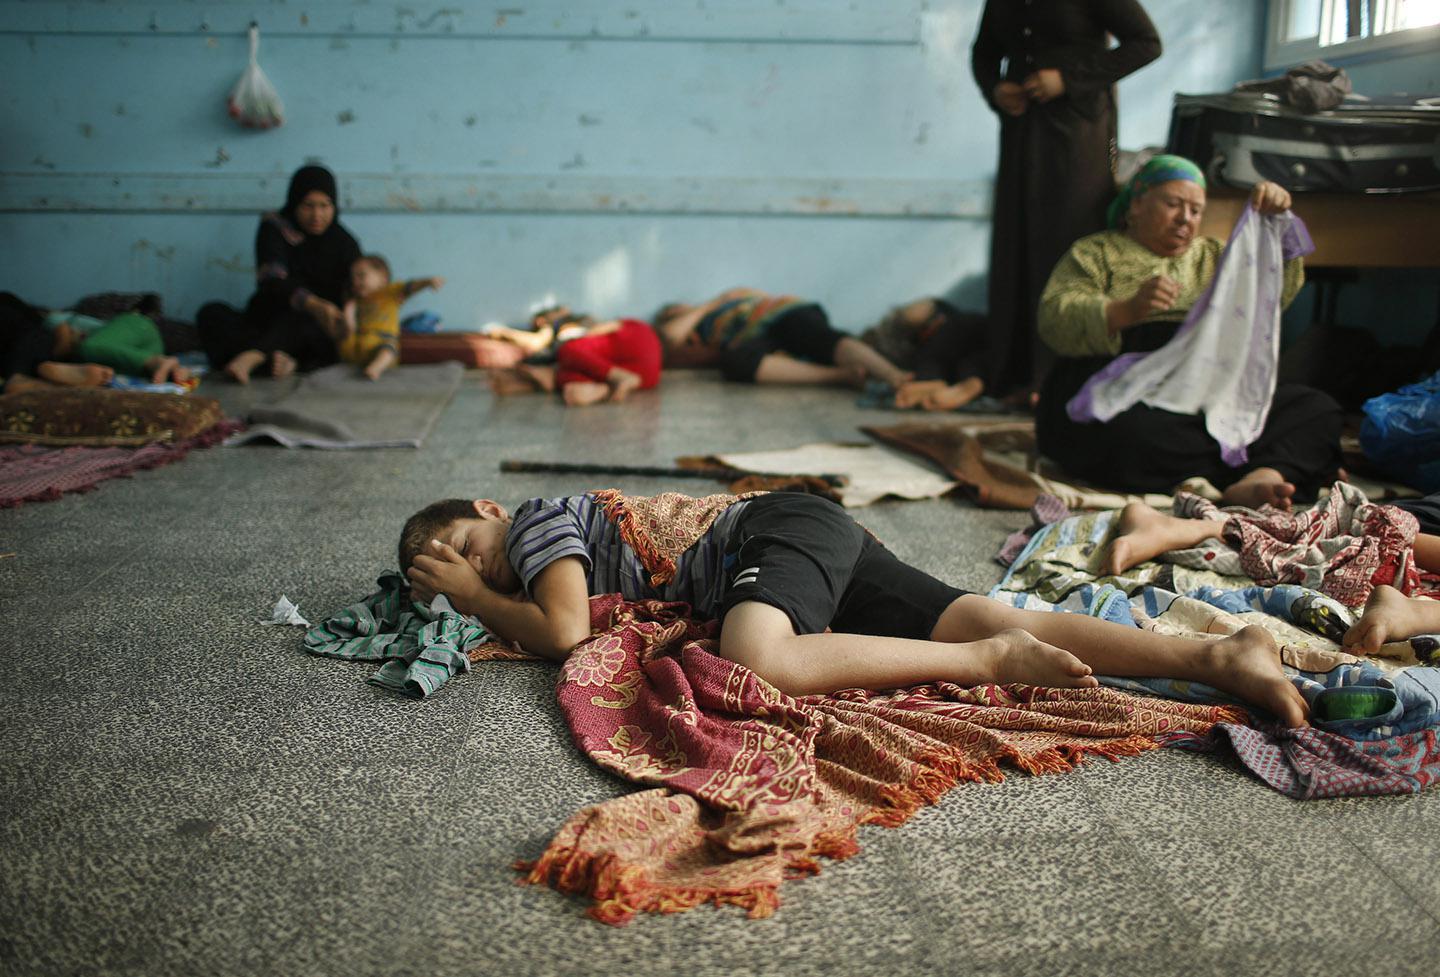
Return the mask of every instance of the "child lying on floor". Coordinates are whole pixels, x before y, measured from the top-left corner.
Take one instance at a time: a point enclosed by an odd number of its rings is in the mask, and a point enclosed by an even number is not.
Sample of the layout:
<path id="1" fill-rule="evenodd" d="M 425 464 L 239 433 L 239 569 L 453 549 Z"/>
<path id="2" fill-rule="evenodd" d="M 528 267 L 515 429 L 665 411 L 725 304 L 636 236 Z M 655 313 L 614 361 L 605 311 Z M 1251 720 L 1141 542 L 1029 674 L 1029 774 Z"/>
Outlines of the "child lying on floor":
<path id="1" fill-rule="evenodd" d="M 400 335 L 399 314 L 402 304 L 412 295 L 427 288 L 438 290 L 444 286 L 444 278 L 436 276 L 392 283 L 389 263 L 377 253 L 357 258 L 351 267 L 351 300 L 345 305 L 344 316 L 351 332 L 337 343 L 341 360 L 361 367 L 364 375 L 371 380 L 378 380 L 383 372 L 398 362 Z"/>
<path id="2" fill-rule="evenodd" d="M 662 351 L 659 337 L 649 325 L 637 319 L 617 319 L 597 322 L 589 316 L 573 314 L 563 305 L 536 313 L 531 331 L 494 327 L 487 333 L 518 344 L 533 356 L 517 368 L 493 371 L 490 384 L 497 395 L 558 390 L 567 406 L 587 406 L 606 401 L 623 402 L 632 391 L 651 389 L 660 383 Z M 553 365 L 534 360 L 553 358 Z"/>
<path id="3" fill-rule="evenodd" d="M 12 393 L 55 386 L 70 387 L 99 387 L 111 382 L 116 372 L 145 377 L 154 383 L 189 381 L 190 374 L 175 357 L 166 355 L 159 329 L 143 308 L 116 316 L 86 335 L 81 333 L 63 318 L 52 327 L 46 325 L 45 311 L 30 305 L 11 293 L 0 293 L 0 392 Z"/>
<path id="4" fill-rule="evenodd" d="M 797 492 L 690 500 L 672 494 L 644 500 L 608 491 L 561 498 L 528 500 L 511 515 L 494 500 L 442 500 L 413 515 L 404 527 L 398 554 L 416 599 L 426 601 L 443 592 L 458 611 L 477 616 L 496 635 L 547 659 L 562 660 L 589 635 L 589 595 L 598 593 L 689 602 L 696 617 L 720 620 L 719 652 L 791 695 L 831 693 L 846 688 L 886 689 L 942 681 L 968 687 L 995 682 L 1084 689 L 1098 685 L 1093 672 L 1117 676 L 1182 678 L 1215 686 L 1269 711 L 1290 728 L 1305 724 L 1308 706 L 1283 672 L 1274 639 L 1263 628 L 1249 627 L 1217 641 L 1200 641 L 1150 632 L 1076 614 L 1029 612 L 954 588 L 897 559 L 833 502 Z M 644 534 L 658 519 L 668 532 L 657 540 Z"/>
<path id="5" fill-rule="evenodd" d="M 1190 519 L 1163 513 L 1143 503 L 1131 503 L 1121 511 L 1115 536 L 1109 543 L 1103 562 L 1107 573 L 1118 575 L 1145 561 L 1171 551 L 1196 547 L 1210 539 L 1224 540 L 1224 519 Z M 1342 640 L 1343 650 L 1356 655 L 1374 655 L 1382 644 L 1426 634 L 1440 633 L 1440 602 L 1426 597 L 1407 597 L 1390 585 L 1379 585 L 1372 590 L 1360 619 L 1347 631 Z M 1440 571 L 1440 536 L 1420 531 L 1413 539 L 1413 557 L 1416 568 L 1434 573 Z M 1440 507 L 1440 497 L 1431 497 L 1417 503 L 1417 507 Z"/>

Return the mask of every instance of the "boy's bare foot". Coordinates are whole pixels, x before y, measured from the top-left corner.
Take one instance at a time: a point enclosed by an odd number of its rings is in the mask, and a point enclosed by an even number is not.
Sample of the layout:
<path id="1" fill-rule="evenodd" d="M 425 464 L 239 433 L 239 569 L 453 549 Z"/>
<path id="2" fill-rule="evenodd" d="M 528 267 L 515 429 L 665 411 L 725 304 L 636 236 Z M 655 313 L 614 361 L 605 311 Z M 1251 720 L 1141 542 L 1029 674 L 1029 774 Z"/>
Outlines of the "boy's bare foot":
<path id="1" fill-rule="evenodd" d="M 1221 499 L 1223 505 L 1237 505 L 1257 509 L 1267 504 L 1283 511 L 1289 511 L 1292 507 L 1296 486 L 1287 481 L 1278 470 L 1266 467 L 1255 468 L 1223 491 Z"/>
<path id="2" fill-rule="evenodd" d="M 1272 713 L 1289 729 L 1307 725 L 1308 704 L 1283 671 L 1280 662 L 1279 650 L 1272 635 L 1262 627 L 1251 625 L 1218 641 L 1207 642 L 1203 652 L 1208 657 L 1205 682 Z"/>
<path id="3" fill-rule="evenodd" d="M 1041 641 L 1023 629 L 1013 628 L 1000 631 L 986 642 L 991 655 L 990 670 L 998 684 L 1016 683 L 1055 688 L 1098 688 L 1098 681 L 1091 673 L 1091 668 L 1070 652 Z"/>
<path id="4" fill-rule="evenodd" d="M 978 397 L 984 390 L 983 381 L 977 377 L 971 377 L 951 385 L 944 385 L 938 390 L 923 399 L 922 405 L 926 411 L 943 411 L 954 410 L 969 403 Z"/>
<path id="5" fill-rule="evenodd" d="M 223 372 L 237 383 L 248 384 L 251 375 L 265 360 L 265 354 L 258 350 L 247 350 L 233 357 L 223 368 Z"/>
<path id="6" fill-rule="evenodd" d="M 394 350 L 387 347 L 378 349 L 362 372 L 370 381 L 376 381 L 384 372 L 394 364 L 397 358 Z"/>
<path id="7" fill-rule="evenodd" d="M 534 388 L 546 392 L 554 392 L 556 387 L 554 367 L 529 364 L 522 364 L 516 368 L 520 375 L 528 379 Z"/>
<path id="8" fill-rule="evenodd" d="M 613 367 L 607 375 L 611 400 L 622 403 L 630 393 L 639 388 L 642 382 L 640 375 L 620 367 Z"/>
<path id="9" fill-rule="evenodd" d="M 1224 524 L 1216 521 L 1186 519 L 1162 513 L 1145 503 L 1128 503 L 1121 511 L 1115 535 L 1110 541 L 1102 558 L 1104 573 L 1118 575 L 1139 564 L 1171 550 L 1192 547 L 1206 539 L 1219 537 Z"/>
<path id="10" fill-rule="evenodd" d="M 288 377 L 297 370 L 297 362 L 289 353 L 277 350 L 271 355 L 271 373 L 274 378 L 281 379 Z"/>
<path id="11" fill-rule="evenodd" d="M 930 397 L 945 389 L 947 385 L 941 380 L 913 380 L 903 384 L 895 390 L 895 407 L 903 409 L 923 406 Z"/>
<path id="12" fill-rule="evenodd" d="M 101 386 L 113 379 L 114 371 L 111 367 L 90 363 L 63 363 L 51 361 L 46 361 L 38 364 L 37 371 L 41 378 L 57 385 L 76 387 L 96 387 Z"/>
<path id="13" fill-rule="evenodd" d="M 1342 639 L 1342 647 L 1346 652 L 1357 655 L 1375 655 L 1387 641 L 1401 640 L 1434 630 L 1440 630 L 1440 602 L 1422 598 L 1409 599 L 1391 585 L 1380 585 L 1373 589 L 1360 618 L 1347 632 Z"/>
<path id="14" fill-rule="evenodd" d="M 566 384 L 562 389 L 562 396 L 566 406 L 588 406 L 603 401 L 609 396 L 610 388 L 607 384 L 589 381 L 577 381 Z"/>

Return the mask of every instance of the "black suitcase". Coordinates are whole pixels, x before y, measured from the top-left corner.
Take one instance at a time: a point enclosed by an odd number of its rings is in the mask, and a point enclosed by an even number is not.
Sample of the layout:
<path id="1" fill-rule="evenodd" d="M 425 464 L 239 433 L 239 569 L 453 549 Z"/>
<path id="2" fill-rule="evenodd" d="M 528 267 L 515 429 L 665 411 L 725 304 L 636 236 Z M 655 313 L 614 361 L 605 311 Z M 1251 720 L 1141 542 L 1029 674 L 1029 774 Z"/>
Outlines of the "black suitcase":
<path id="1" fill-rule="evenodd" d="M 1286 105 L 1274 95 L 1238 92 L 1213 95 L 1176 95 L 1167 150 L 1194 160 L 1213 182 L 1246 188 L 1263 179 L 1275 182 L 1294 192 L 1398 193 L 1440 190 L 1440 97 L 1389 96 L 1381 99 L 1350 98 L 1332 110 L 1304 114 Z"/>

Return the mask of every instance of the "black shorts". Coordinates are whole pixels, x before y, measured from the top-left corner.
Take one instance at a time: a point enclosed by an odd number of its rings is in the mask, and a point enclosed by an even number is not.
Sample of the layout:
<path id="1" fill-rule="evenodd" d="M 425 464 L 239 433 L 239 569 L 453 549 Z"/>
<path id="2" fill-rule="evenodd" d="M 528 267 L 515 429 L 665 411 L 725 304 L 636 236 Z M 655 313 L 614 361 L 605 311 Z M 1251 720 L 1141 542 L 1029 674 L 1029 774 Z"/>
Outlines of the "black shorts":
<path id="1" fill-rule="evenodd" d="M 768 354 L 783 352 L 797 359 L 833 366 L 836 346 L 846 335 L 832 327 L 823 308 L 815 304 L 805 304 L 784 313 L 765 328 L 762 335 L 722 352 L 719 367 L 723 377 L 729 381 L 754 382 L 761 360 Z"/>
<path id="2" fill-rule="evenodd" d="M 853 520 L 842 507 L 823 498 L 801 493 L 776 492 L 750 500 L 733 530 L 726 553 L 726 584 L 719 610 L 720 619 L 740 602 L 757 601 L 785 611 L 798 635 L 825 631 L 928 640 L 940 616 L 955 599 L 966 594 L 899 560 Z"/>

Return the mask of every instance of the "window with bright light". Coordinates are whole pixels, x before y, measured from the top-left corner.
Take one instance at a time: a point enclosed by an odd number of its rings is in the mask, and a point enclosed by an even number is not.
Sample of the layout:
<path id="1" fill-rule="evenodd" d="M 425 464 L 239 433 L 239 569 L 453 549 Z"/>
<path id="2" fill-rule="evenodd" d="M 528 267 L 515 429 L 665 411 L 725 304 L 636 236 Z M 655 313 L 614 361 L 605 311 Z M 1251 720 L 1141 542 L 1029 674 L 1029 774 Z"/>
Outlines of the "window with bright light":
<path id="1" fill-rule="evenodd" d="M 1440 52 L 1440 0 L 1271 0 L 1269 42 L 1267 46 L 1267 67 L 1274 69 L 1316 58 L 1328 59 L 1403 46 L 1431 44 Z"/>

